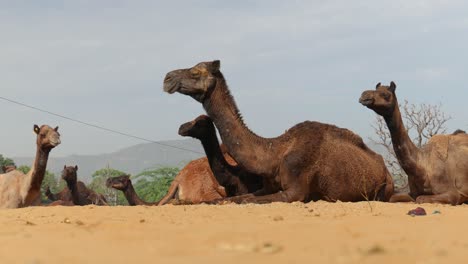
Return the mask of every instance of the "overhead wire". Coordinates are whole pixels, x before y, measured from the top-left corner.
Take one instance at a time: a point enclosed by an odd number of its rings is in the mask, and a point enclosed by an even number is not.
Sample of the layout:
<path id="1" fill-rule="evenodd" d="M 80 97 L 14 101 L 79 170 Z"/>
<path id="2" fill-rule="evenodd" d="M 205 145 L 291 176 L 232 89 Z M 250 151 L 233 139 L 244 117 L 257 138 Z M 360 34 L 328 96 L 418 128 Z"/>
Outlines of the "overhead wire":
<path id="1" fill-rule="evenodd" d="M 138 136 L 123 132 L 113 129 L 108 128 L 98 125 L 83 121 L 60 114 L 34 106 L 30 105 L 14 100 L 1 96 L 0 95 L 0 99 L 11 103 L 25 107 L 31 109 L 44 113 L 58 117 L 67 120 L 87 126 L 95 128 L 101 130 L 127 137 L 137 139 L 139 140 L 157 144 L 163 146 L 180 150 L 194 153 L 199 154 L 205 154 L 200 152 L 193 150 L 181 147 L 171 145 Z"/>

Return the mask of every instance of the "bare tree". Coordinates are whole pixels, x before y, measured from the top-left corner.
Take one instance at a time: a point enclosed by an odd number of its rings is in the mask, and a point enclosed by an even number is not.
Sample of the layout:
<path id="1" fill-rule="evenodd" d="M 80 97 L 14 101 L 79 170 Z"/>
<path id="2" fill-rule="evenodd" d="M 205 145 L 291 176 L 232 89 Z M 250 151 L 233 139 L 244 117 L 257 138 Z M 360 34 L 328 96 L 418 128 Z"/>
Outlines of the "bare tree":
<path id="1" fill-rule="evenodd" d="M 446 124 L 451 118 L 442 111 L 442 105 L 420 104 L 418 105 L 409 103 L 405 100 L 404 104 L 400 106 L 404 123 L 410 137 L 418 148 L 424 146 L 431 137 L 437 134 L 443 134 L 447 132 Z M 384 120 L 381 116 L 377 115 L 375 122 L 372 126 L 376 134 L 376 138 L 370 138 L 374 143 L 383 147 L 384 148 L 384 152 L 383 156 L 386 164 L 395 181 L 395 186 L 400 189 L 408 189 L 407 176 L 399 164 L 393 148 L 390 133 Z"/>

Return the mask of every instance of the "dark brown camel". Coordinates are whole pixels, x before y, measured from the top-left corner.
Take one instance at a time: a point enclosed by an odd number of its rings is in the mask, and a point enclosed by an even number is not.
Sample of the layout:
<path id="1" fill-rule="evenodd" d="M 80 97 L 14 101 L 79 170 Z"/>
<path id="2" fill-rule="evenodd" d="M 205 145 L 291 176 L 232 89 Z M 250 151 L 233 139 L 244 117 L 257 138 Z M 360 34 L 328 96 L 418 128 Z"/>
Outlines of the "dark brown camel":
<path id="1" fill-rule="evenodd" d="M 58 199 L 64 201 L 72 201 L 76 205 L 88 205 L 92 204 L 99 205 L 108 205 L 106 200 L 104 196 L 93 191 L 87 188 L 85 184 L 81 181 L 77 181 L 77 174 L 78 166 L 64 166 L 62 173 L 62 179 L 67 183 L 67 187 L 63 190 L 57 195 L 52 195 L 47 197 L 50 199 Z"/>
<path id="2" fill-rule="evenodd" d="M 225 187 L 227 196 L 230 197 L 254 192 L 260 190 L 262 187 L 262 178 L 244 171 L 238 165 L 230 165 L 223 154 L 217 137 L 215 127 L 211 119 L 205 115 L 201 115 L 194 120 L 181 125 L 179 129 L 179 135 L 184 136 L 189 136 L 200 140 L 207 156 L 211 169 L 215 177 L 221 186 Z"/>
<path id="3" fill-rule="evenodd" d="M 150 202 L 146 202 L 141 199 L 136 192 L 133 186 L 129 175 L 122 175 L 117 177 L 109 178 L 106 181 L 106 186 L 109 188 L 113 188 L 119 190 L 123 192 L 130 206 L 141 205 L 151 206 L 156 205 L 159 203 L 157 202 L 152 203 Z"/>
<path id="4" fill-rule="evenodd" d="M 264 188 L 255 194 L 226 198 L 230 201 L 263 203 L 280 201 L 284 202 L 303 201 L 322 199 L 330 201 L 360 201 L 368 199 L 388 200 L 393 191 L 393 182 L 381 156 L 370 150 L 359 136 L 348 130 L 331 125 L 307 121 L 299 124 L 286 131 L 283 135 L 275 138 L 263 138 L 257 135 L 247 128 L 242 119 L 238 109 L 220 70 L 220 61 L 200 63 L 191 68 L 172 71 L 167 74 L 164 81 L 164 91 L 171 93 L 178 92 L 190 96 L 202 104 L 207 113 L 215 124 L 228 151 L 245 171 L 264 177 Z"/>
<path id="5" fill-rule="evenodd" d="M 25 174 L 17 170 L 14 170 L 0 175 L 0 208 L 14 208 L 25 207 L 35 205 L 40 205 L 40 190 L 43 179 L 45 175 L 46 168 L 50 151 L 61 143 L 58 127 L 53 128 L 47 125 L 43 125 L 40 127 L 35 124 L 33 128 L 36 135 L 36 156 L 29 172 Z"/>
<path id="6" fill-rule="evenodd" d="M 468 201 L 468 135 L 464 133 L 458 133 L 450 135 L 436 135 L 432 137 L 426 145 L 421 148 L 417 148 L 413 143 L 408 135 L 403 123 L 395 91 L 396 87 L 395 83 L 391 82 L 390 86 L 382 86 L 380 83 L 376 85 L 376 89 L 363 92 L 359 102 L 383 117 L 390 131 L 394 150 L 401 166 L 408 176 L 408 180 L 410 189 L 410 196 L 415 199 L 419 203 L 445 203 L 455 205 Z"/>

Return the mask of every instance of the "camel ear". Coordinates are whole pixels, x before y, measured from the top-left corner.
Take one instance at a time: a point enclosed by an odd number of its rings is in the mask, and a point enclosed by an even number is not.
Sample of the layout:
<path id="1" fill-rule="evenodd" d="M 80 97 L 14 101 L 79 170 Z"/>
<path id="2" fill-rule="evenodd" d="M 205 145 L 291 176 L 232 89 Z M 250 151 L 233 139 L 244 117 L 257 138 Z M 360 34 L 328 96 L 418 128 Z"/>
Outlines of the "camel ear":
<path id="1" fill-rule="evenodd" d="M 394 93 L 396 89 L 396 85 L 392 80 L 389 87 L 389 90 L 393 93 Z"/>
<path id="2" fill-rule="evenodd" d="M 377 83 L 375 88 L 377 89 L 377 88 L 381 86 L 381 85 L 380 81 L 379 83 Z"/>
<path id="3" fill-rule="evenodd" d="M 37 134 L 39 134 L 40 130 L 39 126 L 35 124 L 33 130 L 34 128 L 34 132 Z"/>
<path id="4" fill-rule="evenodd" d="M 220 69 L 220 62 L 219 60 L 215 60 L 211 63 L 211 67 L 210 71 L 213 73 L 218 72 Z"/>
<path id="5" fill-rule="evenodd" d="M 76 164 L 75 169 L 77 172 L 78 170 L 78 166 Z"/>
<path id="6" fill-rule="evenodd" d="M 59 127 L 57 125 L 54 129 L 54 131 L 56 131 L 57 132 Z"/>

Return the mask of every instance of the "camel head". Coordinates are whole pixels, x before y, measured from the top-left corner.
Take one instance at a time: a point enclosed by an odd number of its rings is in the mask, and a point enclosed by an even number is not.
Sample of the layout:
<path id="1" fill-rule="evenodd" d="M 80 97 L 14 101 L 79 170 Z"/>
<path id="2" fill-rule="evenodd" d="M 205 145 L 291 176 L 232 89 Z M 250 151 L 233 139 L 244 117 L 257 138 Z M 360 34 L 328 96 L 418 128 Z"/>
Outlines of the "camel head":
<path id="1" fill-rule="evenodd" d="M 219 59 L 211 62 L 203 62 L 199 63 L 192 68 L 175 70 L 168 73 L 167 74 L 164 80 L 164 91 L 171 94 L 177 92 L 190 96 L 199 102 L 203 102 L 206 96 L 216 85 L 217 80 L 216 75 L 219 74 L 220 64 Z"/>
<path id="2" fill-rule="evenodd" d="M 68 183 L 76 182 L 77 180 L 77 173 L 78 167 L 77 165 L 75 166 L 64 166 L 64 168 L 62 172 L 62 179 L 66 181 Z"/>
<path id="3" fill-rule="evenodd" d="M 17 169 L 18 168 L 14 165 L 5 165 L 7 166 L 2 166 L 2 169 L 4 173 L 7 173 Z"/>
<path id="4" fill-rule="evenodd" d="M 37 135 L 37 145 L 43 149 L 49 150 L 57 146 L 61 143 L 60 137 L 60 133 L 58 131 L 58 126 L 54 128 L 51 128 L 51 127 L 47 125 L 43 125 L 40 127 L 36 125 L 34 125 L 34 131 Z"/>
<path id="5" fill-rule="evenodd" d="M 382 116 L 391 116 L 396 106 L 398 105 L 397 100 L 395 93 L 396 87 L 395 83 L 392 81 L 389 86 L 384 86 L 379 83 L 376 85 L 376 89 L 372 90 L 364 91 L 361 96 L 359 100 L 360 103 L 370 109 L 374 110 L 378 114 Z"/>
<path id="6" fill-rule="evenodd" d="M 179 135 L 184 136 L 184 137 L 189 136 L 195 138 L 200 139 L 209 135 L 215 133 L 215 128 L 212 121 L 208 116 L 204 115 L 201 115 L 192 121 L 182 124 L 179 128 L 179 132 L 178 130 Z"/>
<path id="7" fill-rule="evenodd" d="M 119 190 L 124 190 L 128 187 L 131 180 L 129 175 L 122 175 L 120 176 L 106 179 L 106 186 L 109 188 L 113 188 Z"/>

